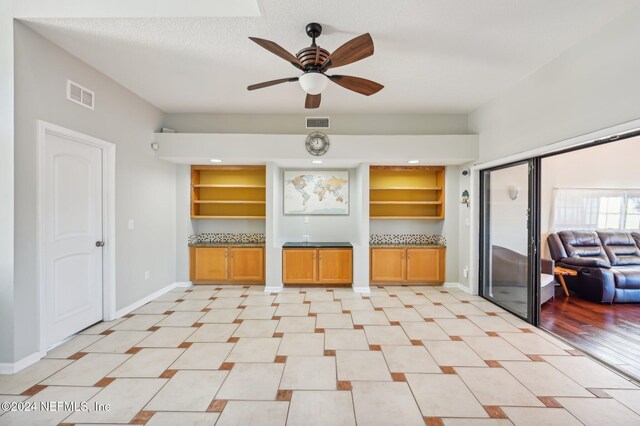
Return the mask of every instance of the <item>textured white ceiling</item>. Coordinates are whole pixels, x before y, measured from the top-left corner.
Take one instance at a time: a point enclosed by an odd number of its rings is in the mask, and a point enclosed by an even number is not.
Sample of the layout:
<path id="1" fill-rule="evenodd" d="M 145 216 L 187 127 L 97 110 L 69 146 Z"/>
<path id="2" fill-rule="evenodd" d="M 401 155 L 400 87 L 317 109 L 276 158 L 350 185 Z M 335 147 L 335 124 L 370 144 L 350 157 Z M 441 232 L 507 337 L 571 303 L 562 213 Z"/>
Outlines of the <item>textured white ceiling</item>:
<path id="1" fill-rule="evenodd" d="M 317 43 L 331 52 L 349 39 L 365 32 L 371 32 L 375 45 L 375 56 L 333 71 L 337 74 L 354 75 L 374 80 L 387 86 L 376 95 L 365 97 L 332 84 L 324 93 L 320 113 L 392 113 L 469 112 L 483 105 L 575 44 L 639 3 L 634 0 L 352 0 L 258 0 L 262 17 L 113 19 L 38 19 L 25 22 L 33 29 L 101 71 L 166 112 L 304 113 L 304 94 L 297 83 L 288 83 L 252 92 L 245 90 L 248 84 L 299 75 L 294 67 L 251 42 L 247 37 L 252 36 L 274 40 L 292 53 L 310 44 L 303 27 L 313 21 L 321 23 L 326 30 Z"/>

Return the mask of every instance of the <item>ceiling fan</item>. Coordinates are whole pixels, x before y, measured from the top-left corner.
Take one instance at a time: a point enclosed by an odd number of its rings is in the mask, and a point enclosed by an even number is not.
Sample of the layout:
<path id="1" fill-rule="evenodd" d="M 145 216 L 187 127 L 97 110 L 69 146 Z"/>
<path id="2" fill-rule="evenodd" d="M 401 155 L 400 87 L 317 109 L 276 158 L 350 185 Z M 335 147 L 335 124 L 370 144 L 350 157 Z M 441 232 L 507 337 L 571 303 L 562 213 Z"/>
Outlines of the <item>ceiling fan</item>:
<path id="1" fill-rule="evenodd" d="M 265 49 L 287 61 L 304 73 L 300 76 L 280 79 L 254 84 L 247 87 L 250 91 L 288 82 L 298 81 L 306 93 L 305 108 L 310 109 L 319 108 L 321 100 L 321 93 L 326 87 L 329 80 L 345 88 L 367 96 L 374 94 L 381 90 L 384 86 L 373 81 L 357 77 L 342 75 L 329 75 L 325 73 L 330 69 L 346 65 L 355 62 L 373 55 L 374 49 L 373 41 L 370 34 L 366 33 L 351 40 L 341 46 L 332 53 L 316 45 L 316 39 L 322 34 L 322 26 L 317 23 L 311 23 L 306 26 L 306 33 L 312 40 L 311 46 L 301 50 L 294 56 L 276 43 L 268 40 L 252 37 L 248 37 L 253 41 Z"/>

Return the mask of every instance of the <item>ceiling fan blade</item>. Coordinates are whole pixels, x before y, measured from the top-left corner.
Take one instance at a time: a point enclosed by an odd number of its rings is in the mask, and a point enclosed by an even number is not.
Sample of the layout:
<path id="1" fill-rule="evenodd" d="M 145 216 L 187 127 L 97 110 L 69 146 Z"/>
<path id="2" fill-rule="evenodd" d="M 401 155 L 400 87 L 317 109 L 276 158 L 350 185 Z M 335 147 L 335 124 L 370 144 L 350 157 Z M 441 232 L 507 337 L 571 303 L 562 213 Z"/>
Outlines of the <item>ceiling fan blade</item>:
<path id="1" fill-rule="evenodd" d="M 285 60 L 289 62 L 297 68 L 303 70 L 304 68 L 300 61 L 296 57 L 274 42 L 267 40 L 254 37 L 249 37 L 249 39 L 253 41 L 265 49 Z"/>
<path id="2" fill-rule="evenodd" d="M 380 84 L 373 81 L 357 77 L 340 75 L 332 75 L 334 76 L 329 76 L 330 80 L 339 85 L 345 88 L 367 96 L 374 94 L 381 90 L 384 86 Z"/>
<path id="3" fill-rule="evenodd" d="M 316 95 L 313 95 L 307 94 L 305 102 L 305 108 L 308 109 L 314 109 L 319 107 L 321 102 L 321 96 L 320 94 Z"/>
<path id="4" fill-rule="evenodd" d="M 341 46 L 328 56 L 322 67 L 323 70 L 346 65 L 360 60 L 373 55 L 374 51 L 373 41 L 369 33 L 366 33 L 351 40 Z"/>
<path id="5" fill-rule="evenodd" d="M 286 82 L 289 82 L 298 81 L 299 77 L 293 77 L 289 78 L 286 78 L 269 81 L 251 85 L 246 88 L 250 91 L 267 87 L 279 84 Z"/>

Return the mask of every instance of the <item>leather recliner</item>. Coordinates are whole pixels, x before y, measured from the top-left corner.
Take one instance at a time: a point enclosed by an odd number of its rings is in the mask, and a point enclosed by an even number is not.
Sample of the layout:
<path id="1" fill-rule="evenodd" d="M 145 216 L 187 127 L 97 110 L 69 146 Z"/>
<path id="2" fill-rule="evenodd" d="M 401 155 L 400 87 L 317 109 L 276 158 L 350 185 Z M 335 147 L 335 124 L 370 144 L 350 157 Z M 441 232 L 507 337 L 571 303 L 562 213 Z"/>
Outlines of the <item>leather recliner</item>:
<path id="1" fill-rule="evenodd" d="M 556 234 L 549 234 L 548 239 L 550 254 L 556 265 L 577 271 L 577 276 L 565 276 L 565 280 L 570 289 L 587 299 L 603 303 L 621 303 L 640 302 L 640 234 L 616 231 L 562 231 Z"/>

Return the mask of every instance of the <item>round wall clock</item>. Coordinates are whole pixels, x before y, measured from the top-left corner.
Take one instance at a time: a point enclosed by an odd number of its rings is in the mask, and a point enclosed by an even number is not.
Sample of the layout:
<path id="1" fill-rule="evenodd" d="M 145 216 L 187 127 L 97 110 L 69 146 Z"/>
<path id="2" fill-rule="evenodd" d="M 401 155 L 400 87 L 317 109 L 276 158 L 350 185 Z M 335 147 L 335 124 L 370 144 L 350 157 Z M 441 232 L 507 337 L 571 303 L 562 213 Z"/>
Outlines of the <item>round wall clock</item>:
<path id="1" fill-rule="evenodd" d="M 330 146 L 330 142 L 328 136 L 321 132 L 313 132 L 307 136 L 305 144 L 307 151 L 311 154 L 315 156 L 320 156 L 325 154 L 328 150 Z"/>

